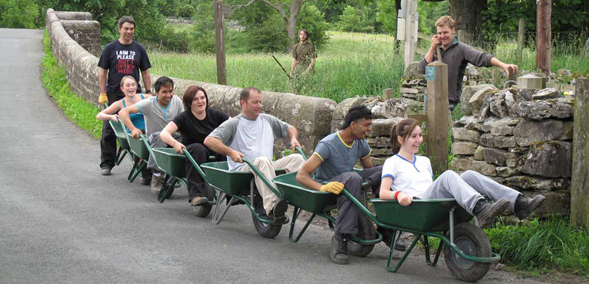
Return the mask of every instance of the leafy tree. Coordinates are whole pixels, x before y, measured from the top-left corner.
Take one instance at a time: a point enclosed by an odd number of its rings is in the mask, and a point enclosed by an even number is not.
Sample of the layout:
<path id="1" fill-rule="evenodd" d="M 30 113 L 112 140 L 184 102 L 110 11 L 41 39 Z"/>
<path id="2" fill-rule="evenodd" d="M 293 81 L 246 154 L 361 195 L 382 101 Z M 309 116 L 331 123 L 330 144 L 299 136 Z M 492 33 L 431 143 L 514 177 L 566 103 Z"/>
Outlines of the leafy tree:
<path id="1" fill-rule="evenodd" d="M 298 17 L 297 22 L 297 30 L 306 29 L 309 33 L 309 40 L 313 43 L 316 48 L 319 48 L 325 44 L 329 39 L 326 33 L 328 26 L 327 22 L 324 20 L 325 16 L 315 5 L 307 4 L 302 9 Z"/>
<path id="2" fill-rule="evenodd" d="M 395 1 L 391 0 L 377 0 L 376 5 L 377 3 L 377 8 L 376 19 L 382 26 L 382 30 L 388 34 L 395 35 L 396 31 L 397 17 L 397 10 L 396 6 Z"/>
<path id="3" fill-rule="evenodd" d="M 36 27 L 35 21 L 39 15 L 39 9 L 37 4 L 35 0 L 0 0 L 0 27 L 7 28 L 24 28 L 31 29 Z"/>
<path id="4" fill-rule="evenodd" d="M 190 49 L 201 52 L 210 53 L 215 53 L 215 35 L 214 14 L 214 10 L 212 5 L 205 3 L 198 3 L 196 9 L 199 12 L 193 16 L 194 22 L 191 34 Z"/>
<path id="5" fill-rule="evenodd" d="M 137 23 L 136 39 L 140 41 L 146 41 L 159 42 L 162 28 L 165 24 L 165 18 L 160 11 L 160 7 L 165 4 L 163 0 L 152 0 L 148 1 L 142 0 L 92 0 L 82 1 L 38 0 L 39 5 L 44 11 L 48 8 L 52 8 L 57 11 L 81 11 L 90 12 L 95 20 L 101 23 L 101 38 L 103 45 L 119 37 L 117 26 L 117 22 L 120 17 L 124 15 L 132 15 Z"/>

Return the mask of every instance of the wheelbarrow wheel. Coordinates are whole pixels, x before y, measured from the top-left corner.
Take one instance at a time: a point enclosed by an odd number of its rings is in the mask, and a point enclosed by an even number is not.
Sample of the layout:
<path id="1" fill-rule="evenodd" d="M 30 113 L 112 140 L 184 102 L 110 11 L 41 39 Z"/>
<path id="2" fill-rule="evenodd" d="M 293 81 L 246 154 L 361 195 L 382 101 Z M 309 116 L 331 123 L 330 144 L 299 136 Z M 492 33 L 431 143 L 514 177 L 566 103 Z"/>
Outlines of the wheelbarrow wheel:
<path id="1" fill-rule="evenodd" d="M 358 217 L 358 233 L 356 237 L 363 240 L 369 240 L 374 239 L 376 234 L 375 229 L 372 222 L 368 216 L 364 213 L 360 213 Z M 365 257 L 371 253 L 375 245 L 362 245 L 348 240 L 348 253 L 354 256 Z"/>
<path id="2" fill-rule="evenodd" d="M 484 232 L 476 225 L 468 223 L 461 223 L 456 226 L 454 230 L 454 244 L 466 254 L 481 257 L 490 257 L 492 254 L 492 250 L 490 242 Z M 456 253 L 447 245 L 444 246 L 444 256 L 447 267 L 456 278 L 462 281 L 470 282 L 474 282 L 484 277 L 490 268 L 491 263 L 472 262 L 461 257 Z"/>
<path id="3" fill-rule="evenodd" d="M 255 228 L 259 235 L 265 238 L 273 238 L 277 236 L 280 232 L 282 228 L 282 225 L 272 225 L 263 223 L 259 221 L 256 215 L 252 213 L 252 218 Z M 262 198 L 257 194 L 254 199 L 254 207 L 259 214 L 264 217 L 266 216 L 263 206 Z"/>
<path id="4" fill-rule="evenodd" d="M 196 206 L 193 211 L 197 217 L 199 217 L 203 218 L 207 217 L 211 210 L 213 205 L 207 204 L 202 204 L 204 205 Z M 215 199 L 213 189 L 207 184 L 206 183 L 203 189 L 204 193 L 204 195 L 210 202 L 214 200 Z"/>

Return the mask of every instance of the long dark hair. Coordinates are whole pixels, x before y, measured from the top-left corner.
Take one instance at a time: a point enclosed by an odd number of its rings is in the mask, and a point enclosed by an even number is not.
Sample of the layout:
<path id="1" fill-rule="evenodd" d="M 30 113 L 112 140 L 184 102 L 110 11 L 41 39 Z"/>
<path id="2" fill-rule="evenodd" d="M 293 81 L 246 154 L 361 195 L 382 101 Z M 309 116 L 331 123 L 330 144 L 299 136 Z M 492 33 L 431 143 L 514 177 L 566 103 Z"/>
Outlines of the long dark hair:
<path id="1" fill-rule="evenodd" d="M 405 119 L 399 122 L 392 127 L 390 134 L 390 141 L 392 149 L 392 154 L 396 154 L 399 152 L 401 145 L 396 137 L 401 136 L 404 142 L 411 134 L 416 127 L 420 124 L 414 119 L 408 118 L 410 119 Z"/>
<path id="2" fill-rule="evenodd" d="M 188 87 L 184 93 L 183 98 L 184 109 L 189 112 L 191 111 L 191 105 L 196 95 L 199 91 L 203 91 L 206 101 L 206 109 L 208 109 L 209 103 L 209 101 L 208 96 L 206 92 L 202 87 L 194 85 L 192 85 Z"/>

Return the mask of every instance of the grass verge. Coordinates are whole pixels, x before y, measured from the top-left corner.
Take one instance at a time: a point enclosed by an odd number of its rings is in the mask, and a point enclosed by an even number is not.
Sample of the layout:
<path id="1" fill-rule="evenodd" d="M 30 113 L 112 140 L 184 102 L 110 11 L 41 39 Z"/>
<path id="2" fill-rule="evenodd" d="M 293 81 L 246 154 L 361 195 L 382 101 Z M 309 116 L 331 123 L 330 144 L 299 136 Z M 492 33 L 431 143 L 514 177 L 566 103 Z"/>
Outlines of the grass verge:
<path id="1" fill-rule="evenodd" d="M 51 41 L 46 29 L 43 38 L 43 43 L 45 55 L 42 64 L 44 71 L 42 75 L 43 83 L 50 96 L 55 100 L 68 118 L 77 125 L 90 133 L 97 139 L 101 138 L 102 128 L 102 122 L 97 120 L 95 117 L 98 112 L 100 112 L 100 108 L 87 102 L 82 98 L 78 97 L 70 88 L 67 81 L 66 71 L 64 67 L 59 66 L 57 60 L 53 55 L 51 49 Z"/>
<path id="2" fill-rule="evenodd" d="M 520 223 L 512 225 L 501 222 L 495 227 L 484 230 L 490 240 L 493 247 L 502 257 L 501 262 L 519 270 L 528 271 L 534 274 L 540 274 L 550 273 L 555 271 L 580 275 L 589 275 L 589 233 L 584 230 L 572 227 L 567 219 L 558 217 L 552 217 L 542 221 L 536 219 L 524 225 Z"/>

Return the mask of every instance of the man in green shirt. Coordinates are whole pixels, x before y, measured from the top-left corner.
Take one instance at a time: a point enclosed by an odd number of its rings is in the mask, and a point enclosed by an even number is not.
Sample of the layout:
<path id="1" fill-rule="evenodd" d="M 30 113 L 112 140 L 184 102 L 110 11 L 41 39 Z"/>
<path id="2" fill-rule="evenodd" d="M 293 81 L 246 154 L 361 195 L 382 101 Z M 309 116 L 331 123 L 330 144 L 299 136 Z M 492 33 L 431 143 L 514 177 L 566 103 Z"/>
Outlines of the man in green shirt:
<path id="1" fill-rule="evenodd" d="M 300 42 L 295 45 L 293 49 L 292 55 L 293 59 L 291 66 L 290 77 L 306 74 L 313 70 L 315 64 L 315 60 L 317 56 L 315 47 L 309 42 L 308 37 L 308 30 L 302 29 L 299 33 Z"/>

